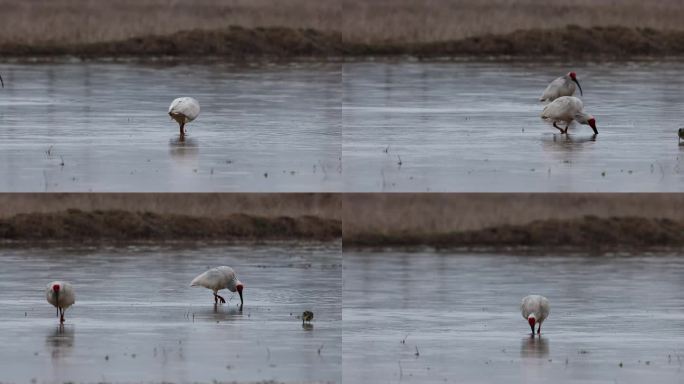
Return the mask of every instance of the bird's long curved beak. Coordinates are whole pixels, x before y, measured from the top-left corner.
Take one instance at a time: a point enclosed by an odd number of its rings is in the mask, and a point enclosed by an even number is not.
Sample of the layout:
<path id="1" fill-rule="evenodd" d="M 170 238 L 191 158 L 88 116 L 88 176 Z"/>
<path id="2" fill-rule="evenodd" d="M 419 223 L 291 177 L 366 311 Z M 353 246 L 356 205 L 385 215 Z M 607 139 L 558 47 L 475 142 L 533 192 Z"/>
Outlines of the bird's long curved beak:
<path id="1" fill-rule="evenodd" d="M 2 87 L 3 89 L 4 87 L 4 82 L 1 76 L 0 77 L 0 84 Z"/>
<path id="2" fill-rule="evenodd" d="M 241 303 L 240 305 L 242 308 L 243 304 L 243 296 L 242 291 L 238 291 L 240 297 Z"/>
<path id="3" fill-rule="evenodd" d="M 58 291 L 56 292 L 55 293 L 55 302 L 57 303 L 56 307 L 57 313 L 57 317 L 59 317 L 59 291 Z"/>
<path id="4" fill-rule="evenodd" d="M 580 93 L 583 97 L 583 94 L 581 86 L 579 82 L 577 81 L 579 80 L 574 79 L 573 80 L 577 85 L 580 91 Z"/>

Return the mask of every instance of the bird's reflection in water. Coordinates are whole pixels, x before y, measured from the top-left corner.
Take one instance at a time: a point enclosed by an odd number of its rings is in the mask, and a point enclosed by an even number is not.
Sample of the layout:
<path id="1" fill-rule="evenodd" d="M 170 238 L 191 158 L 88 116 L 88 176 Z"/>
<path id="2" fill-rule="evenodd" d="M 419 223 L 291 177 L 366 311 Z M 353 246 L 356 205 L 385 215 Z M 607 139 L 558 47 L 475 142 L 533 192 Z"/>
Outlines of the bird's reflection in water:
<path id="1" fill-rule="evenodd" d="M 597 135 L 585 136 L 581 136 L 553 134 L 554 135 L 545 135 L 542 139 L 542 149 L 564 163 L 571 163 L 577 155 L 597 141 Z"/>
<path id="2" fill-rule="evenodd" d="M 199 152 L 199 144 L 197 140 L 186 136 L 184 140 L 182 140 L 178 137 L 173 138 L 169 142 L 169 150 L 171 157 L 182 162 L 189 160 L 195 160 Z"/>
<path id="3" fill-rule="evenodd" d="M 46 347 L 50 353 L 53 359 L 59 359 L 68 356 L 71 352 L 74 345 L 74 341 L 75 331 L 73 326 L 67 326 L 60 324 L 46 336 Z"/>
<path id="4" fill-rule="evenodd" d="M 545 135 L 542 140 L 545 149 L 556 150 L 560 149 L 570 151 L 579 150 L 585 147 L 581 144 L 596 142 L 598 135 L 592 135 L 588 136 L 584 135 L 580 136 L 576 136 L 572 134 L 568 134 L 562 135 L 556 133 L 552 135 Z"/>
<path id="5" fill-rule="evenodd" d="M 302 323 L 302 328 L 306 331 L 312 331 L 314 329 L 314 325 L 310 323 Z"/>
<path id="6" fill-rule="evenodd" d="M 215 304 L 209 309 L 204 309 L 194 312 L 193 311 L 194 320 L 197 321 L 209 320 L 210 321 L 231 321 L 236 320 L 242 317 L 243 313 L 239 305 L 235 306 L 230 304 Z"/>
<path id="7" fill-rule="evenodd" d="M 526 358 L 546 358 L 549 354 L 549 344 L 547 339 L 540 336 L 536 337 L 531 335 L 531 336 L 522 339 L 521 346 L 521 357 Z"/>

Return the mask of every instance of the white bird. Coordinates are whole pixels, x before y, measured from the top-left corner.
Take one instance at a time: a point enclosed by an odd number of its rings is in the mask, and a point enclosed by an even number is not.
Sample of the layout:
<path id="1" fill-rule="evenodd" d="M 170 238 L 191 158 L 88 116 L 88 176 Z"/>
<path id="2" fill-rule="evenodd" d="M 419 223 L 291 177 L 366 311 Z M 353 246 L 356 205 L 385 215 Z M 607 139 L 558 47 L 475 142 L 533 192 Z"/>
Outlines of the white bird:
<path id="1" fill-rule="evenodd" d="M 184 128 L 185 124 L 190 122 L 196 119 L 200 112 L 200 107 L 198 101 L 191 97 L 180 97 L 182 98 L 177 98 L 171 103 L 168 114 L 180 125 L 180 138 L 184 140 L 185 133 Z"/>
<path id="2" fill-rule="evenodd" d="M 63 281 L 53 281 L 46 286 L 46 296 L 48 303 L 49 303 L 57 308 L 57 314 L 60 318 L 60 323 L 64 323 L 64 314 L 65 310 L 75 303 L 75 293 L 71 284 Z"/>
<path id="3" fill-rule="evenodd" d="M 530 295 L 523 298 L 521 304 L 521 309 L 522 315 L 528 322 L 532 330 L 532 334 L 534 335 L 534 328 L 536 323 L 540 324 L 536 334 L 540 334 L 542 322 L 548 317 L 550 310 L 549 300 L 546 297 L 538 295 Z"/>
<path id="4" fill-rule="evenodd" d="M 220 289 L 227 289 L 232 292 L 238 292 L 241 301 L 240 308 L 242 308 L 243 302 L 243 293 L 244 285 L 237 277 L 236 273 L 231 267 L 225 266 L 220 266 L 211 269 L 201 274 L 193 279 L 190 285 L 191 287 L 200 286 L 207 288 L 213 291 L 215 302 L 216 305 L 220 299 L 221 303 L 226 303 L 224 298 L 217 294 Z"/>
<path id="5" fill-rule="evenodd" d="M 583 104 L 580 99 L 572 96 L 562 96 L 545 106 L 541 114 L 542 119 L 553 123 L 554 127 L 560 130 L 561 134 L 566 133 L 570 124 L 574 120 L 581 124 L 589 125 L 597 135 L 598 133 L 594 116 L 588 114 L 583 111 Z M 556 125 L 560 122 L 565 122 L 567 126 L 563 129 Z"/>
<path id="6" fill-rule="evenodd" d="M 572 96 L 575 92 L 576 88 L 575 83 L 579 89 L 582 96 L 583 95 L 581 87 L 576 77 L 575 72 L 569 72 L 569 73 L 554 80 L 547 86 L 539 100 L 542 101 L 552 101 L 562 96 Z"/>

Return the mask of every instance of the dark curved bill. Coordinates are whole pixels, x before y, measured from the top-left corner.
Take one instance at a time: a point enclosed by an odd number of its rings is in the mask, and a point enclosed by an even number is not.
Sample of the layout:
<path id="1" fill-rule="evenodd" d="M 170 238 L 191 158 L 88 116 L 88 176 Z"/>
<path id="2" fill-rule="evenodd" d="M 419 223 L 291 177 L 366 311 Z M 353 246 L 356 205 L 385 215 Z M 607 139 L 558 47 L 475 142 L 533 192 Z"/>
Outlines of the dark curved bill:
<path id="1" fill-rule="evenodd" d="M 583 97 L 583 95 L 582 89 L 579 82 L 577 81 L 579 80 L 574 79 L 573 80 L 577 85 L 580 91 L 580 93 Z"/>
<path id="2" fill-rule="evenodd" d="M 241 307 L 243 304 L 243 296 L 241 291 L 238 291 L 240 297 L 241 303 Z"/>
<path id="3" fill-rule="evenodd" d="M 2 87 L 3 89 L 4 87 L 4 82 L 1 76 L 0 77 L 0 84 Z"/>

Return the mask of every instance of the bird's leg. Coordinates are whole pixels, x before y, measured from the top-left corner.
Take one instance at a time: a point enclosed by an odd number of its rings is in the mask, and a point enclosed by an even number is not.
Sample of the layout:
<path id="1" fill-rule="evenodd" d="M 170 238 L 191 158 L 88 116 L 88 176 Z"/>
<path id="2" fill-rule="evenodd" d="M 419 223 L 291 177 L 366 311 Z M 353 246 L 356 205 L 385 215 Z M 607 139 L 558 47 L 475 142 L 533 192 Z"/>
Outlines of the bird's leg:
<path id="1" fill-rule="evenodd" d="M 553 122 L 553 126 L 559 130 L 561 134 L 565 133 L 563 129 L 557 126 L 556 122 Z"/>
<path id="2" fill-rule="evenodd" d="M 60 324 L 63 324 L 65 322 L 64 315 L 64 309 L 60 308 L 59 310 L 60 314 Z"/>
<path id="3" fill-rule="evenodd" d="M 570 123 L 569 121 L 566 125 L 565 130 L 564 128 L 564 133 L 567 134 L 570 124 Z"/>
<path id="4" fill-rule="evenodd" d="M 183 140 L 185 135 L 184 127 L 185 123 L 186 122 L 181 122 L 179 123 L 180 131 L 180 140 Z"/>
<path id="5" fill-rule="evenodd" d="M 537 332 L 538 335 L 540 335 L 541 328 L 542 322 L 540 322 L 539 325 Z"/>
<path id="6" fill-rule="evenodd" d="M 221 304 L 226 303 L 226 302 L 224 298 L 216 293 L 214 293 L 215 303 L 216 305 L 220 299 Z"/>

